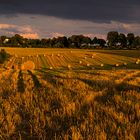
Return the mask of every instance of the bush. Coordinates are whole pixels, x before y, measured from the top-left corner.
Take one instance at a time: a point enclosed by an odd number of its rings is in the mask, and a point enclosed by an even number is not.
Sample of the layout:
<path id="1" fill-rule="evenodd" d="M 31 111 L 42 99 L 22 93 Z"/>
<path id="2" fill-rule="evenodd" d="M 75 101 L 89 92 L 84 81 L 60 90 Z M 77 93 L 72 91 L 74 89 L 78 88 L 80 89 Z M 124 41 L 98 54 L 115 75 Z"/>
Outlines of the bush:
<path id="1" fill-rule="evenodd" d="M 0 63 L 3 63 L 8 59 L 10 55 L 3 49 L 1 49 L 0 54 Z"/>

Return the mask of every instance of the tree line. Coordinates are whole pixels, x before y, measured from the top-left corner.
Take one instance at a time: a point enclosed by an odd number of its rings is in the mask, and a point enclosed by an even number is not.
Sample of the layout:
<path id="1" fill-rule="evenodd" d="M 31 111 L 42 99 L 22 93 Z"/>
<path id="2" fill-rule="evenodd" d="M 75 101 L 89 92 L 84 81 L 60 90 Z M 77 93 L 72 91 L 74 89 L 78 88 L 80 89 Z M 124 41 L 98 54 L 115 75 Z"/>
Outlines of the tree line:
<path id="1" fill-rule="evenodd" d="M 78 48 L 83 49 L 81 48 L 94 49 L 140 49 L 140 36 L 136 36 L 132 33 L 129 33 L 126 35 L 122 33 L 118 33 L 117 31 L 111 31 L 107 33 L 107 37 L 106 40 L 95 37 L 93 39 L 89 37 L 82 35 L 73 35 L 69 37 L 63 36 L 64 37 L 51 38 L 35 39 L 31 39 L 23 38 L 21 35 L 17 34 L 11 37 L 4 36 L 0 36 L 0 46 L 5 47 L 9 47 L 34 48 Z"/>

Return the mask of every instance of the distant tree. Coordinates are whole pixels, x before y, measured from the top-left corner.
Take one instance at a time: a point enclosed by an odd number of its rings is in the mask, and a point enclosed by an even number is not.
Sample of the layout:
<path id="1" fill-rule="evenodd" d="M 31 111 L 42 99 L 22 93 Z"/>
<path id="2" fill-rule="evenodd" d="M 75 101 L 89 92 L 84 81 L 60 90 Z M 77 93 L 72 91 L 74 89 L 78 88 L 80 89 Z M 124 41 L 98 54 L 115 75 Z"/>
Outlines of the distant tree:
<path id="1" fill-rule="evenodd" d="M 73 44 L 76 48 L 80 48 L 81 40 L 81 39 L 80 35 L 71 35 L 73 36 L 69 37 L 69 41 L 70 45 L 72 45 L 73 47 Z"/>
<path id="2" fill-rule="evenodd" d="M 118 37 L 119 35 L 117 31 L 110 31 L 109 33 L 108 31 L 107 37 L 108 45 L 111 47 L 115 47 L 118 42 Z"/>
<path id="3" fill-rule="evenodd" d="M 44 48 L 50 47 L 50 39 L 41 39 L 41 46 Z"/>
<path id="4" fill-rule="evenodd" d="M 51 40 L 50 38 L 46 39 L 45 38 L 41 39 L 41 46 L 44 48 L 52 47 Z"/>
<path id="5" fill-rule="evenodd" d="M 60 49 L 61 48 L 68 47 L 68 41 L 66 37 L 64 36 L 65 37 L 60 37 L 56 38 L 56 43 Z"/>
<path id="6" fill-rule="evenodd" d="M 129 49 L 132 49 L 133 45 L 133 44 L 135 37 L 133 33 L 128 33 L 127 36 L 127 45 Z"/>
<path id="7" fill-rule="evenodd" d="M 136 49 L 140 49 L 140 37 L 138 36 L 137 36 L 134 38 L 133 45 Z"/>
<path id="8" fill-rule="evenodd" d="M 1 36 L 0 39 L 0 45 L 3 46 L 4 46 L 4 40 L 8 37 L 4 36 Z"/>
<path id="9" fill-rule="evenodd" d="M 16 34 L 10 38 L 9 43 L 13 46 L 18 47 L 22 47 L 24 43 L 23 39 L 24 41 L 24 39 L 21 35 L 17 34 Z"/>
<path id="10" fill-rule="evenodd" d="M 94 37 L 93 41 L 92 39 L 92 44 L 97 44 L 98 42 L 98 41 L 97 37 Z"/>
<path id="11" fill-rule="evenodd" d="M 91 39 L 88 37 L 82 35 L 81 38 L 81 43 L 90 44 L 91 44 Z"/>
<path id="12" fill-rule="evenodd" d="M 120 43 L 120 48 L 124 48 L 127 47 L 127 39 L 125 35 L 126 34 L 120 33 L 118 37 L 118 43 Z"/>
<path id="13" fill-rule="evenodd" d="M 70 46 L 74 46 L 73 45 L 77 48 L 81 48 L 83 45 L 83 44 L 87 46 L 89 46 L 87 45 L 91 43 L 91 39 L 88 37 L 86 37 L 82 35 L 72 35 L 72 36 L 68 38 L 68 39 Z"/>
<path id="14" fill-rule="evenodd" d="M 37 47 L 41 48 L 42 47 L 41 44 L 41 40 L 39 39 L 29 39 L 28 41 L 28 45 L 34 48 L 38 48 Z"/>
<path id="15" fill-rule="evenodd" d="M 57 44 L 57 39 L 55 37 L 50 40 L 50 45 L 51 47 L 55 47 L 55 44 Z"/>
<path id="16" fill-rule="evenodd" d="M 100 39 L 96 37 L 93 38 L 95 39 L 92 39 L 86 36 L 82 35 L 73 35 L 69 37 L 68 38 L 64 36 L 62 37 L 53 38 L 31 39 L 25 38 L 18 34 L 13 35 L 15 36 L 10 37 L 4 36 L 0 36 L 0 46 L 7 47 L 5 46 L 20 47 L 26 48 L 24 47 L 33 48 L 45 48 L 49 47 L 56 48 L 93 48 L 97 48 L 101 49 L 108 45 L 108 49 L 121 49 L 125 48 L 130 49 L 139 49 L 139 43 L 140 37 L 138 36 L 134 37 L 136 36 L 132 33 L 128 33 L 126 37 L 125 34 L 121 33 L 120 34 L 116 31 L 109 31 L 107 35 L 107 41 L 103 40 L 105 39 Z"/>
<path id="17" fill-rule="evenodd" d="M 105 47 L 106 41 L 103 39 L 98 39 L 98 43 L 101 47 Z"/>
<path id="18" fill-rule="evenodd" d="M 16 39 L 18 43 L 22 45 L 23 41 L 23 37 L 21 35 L 17 34 L 15 34 L 14 38 Z"/>

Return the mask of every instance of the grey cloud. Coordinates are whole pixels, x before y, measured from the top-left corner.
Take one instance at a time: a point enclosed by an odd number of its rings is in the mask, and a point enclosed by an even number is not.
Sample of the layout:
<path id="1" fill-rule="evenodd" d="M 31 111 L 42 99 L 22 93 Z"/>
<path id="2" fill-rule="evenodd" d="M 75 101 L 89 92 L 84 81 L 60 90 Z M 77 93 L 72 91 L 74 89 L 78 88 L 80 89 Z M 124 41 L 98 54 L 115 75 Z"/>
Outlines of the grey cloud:
<path id="1" fill-rule="evenodd" d="M 0 5 L 0 14 L 8 15 L 15 14 L 15 15 L 20 13 L 27 14 L 35 14 L 51 16 L 58 17 L 66 19 L 73 19 L 88 20 L 96 22 L 109 22 L 113 20 L 115 21 L 126 22 L 131 22 L 140 23 L 140 1 L 138 0 L 97 0 L 99 1 L 93 0 L 72 0 L 68 1 L 64 0 L 35 0 L 26 0 L 22 1 L 18 0 L 1 0 Z"/>

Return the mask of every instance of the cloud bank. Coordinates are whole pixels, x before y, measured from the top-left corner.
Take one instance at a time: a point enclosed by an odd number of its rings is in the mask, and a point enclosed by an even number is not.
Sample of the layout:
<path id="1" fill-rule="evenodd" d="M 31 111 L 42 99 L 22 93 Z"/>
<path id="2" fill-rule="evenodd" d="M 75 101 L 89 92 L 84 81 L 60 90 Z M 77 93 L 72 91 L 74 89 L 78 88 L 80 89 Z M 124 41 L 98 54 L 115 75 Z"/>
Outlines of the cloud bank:
<path id="1" fill-rule="evenodd" d="M 34 32 L 34 30 L 29 26 L 21 26 L 10 24 L 0 24 L 0 33 L 3 34 L 1 33 L 8 35 L 20 34 L 22 36 L 26 38 L 35 38 L 33 39 L 38 38 L 39 38 L 38 34 Z"/>
<path id="2" fill-rule="evenodd" d="M 116 0 L 118 1 L 112 0 L 107 0 L 105 1 L 101 0 L 95 1 L 97 0 L 72 0 L 68 1 L 64 0 L 23 0 L 25 1 L 19 0 L 0 0 L 0 22 L 1 26 L 0 29 L 0 34 L 6 34 L 18 33 L 28 37 L 39 38 L 44 38 L 49 37 L 60 36 L 64 35 L 69 36 L 73 34 L 84 34 L 92 37 L 97 36 L 104 38 L 108 31 L 115 30 L 122 32 L 126 34 L 129 32 L 133 32 L 137 35 L 140 35 L 140 0 Z"/>
<path id="3" fill-rule="evenodd" d="M 115 21 L 126 22 L 139 22 L 140 24 L 140 1 L 138 0 L 116 0 L 118 1 L 112 0 L 107 0 L 105 1 L 101 0 L 95 1 L 97 0 L 72 0 L 68 1 L 64 0 L 35 0 L 23 0 L 25 1 L 17 0 L 1 0 L 0 5 L 0 13 L 3 14 L 7 14 L 5 15 L 11 14 L 15 15 L 20 13 L 25 14 L 36 14 L 49 16 L 60 17 L 66 19 L 77 19 L 94 21 L 99 22 L 110 22 L 111 20 Z"/>

